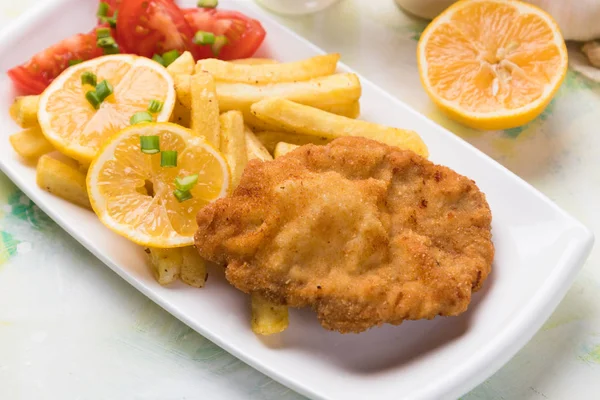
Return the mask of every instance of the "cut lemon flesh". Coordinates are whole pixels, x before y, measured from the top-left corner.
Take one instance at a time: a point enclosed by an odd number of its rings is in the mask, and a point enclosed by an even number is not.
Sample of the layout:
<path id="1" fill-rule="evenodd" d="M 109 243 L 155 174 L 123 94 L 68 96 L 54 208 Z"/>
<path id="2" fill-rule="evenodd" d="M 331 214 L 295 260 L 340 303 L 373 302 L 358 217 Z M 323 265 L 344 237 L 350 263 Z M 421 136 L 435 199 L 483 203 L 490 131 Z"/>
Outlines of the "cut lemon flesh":
<path id="1" fill-rule="evenodd" d="M 421 81 L 428 94 L 437 105 L 450 116 L 462 123 L 480 129 L 506 129 L 524 124 L 535 118 L 550 101 L 564 79 L 568 63 L 566 47 L 558 27 L 554 20 L 542 10 L 528 4 L 513 0 L 463 0 L 454 4 L 432 21 L 420 38 L 417 53 Z"/>
<path id="2" fill-rule="evenodd" d="M 202 137 L 194 136 L 190 130 L 171 123 L 143 123 L 128 127 L 112 138 L 99 152 L 97 157 L 90 166 L 87 178 L 87 186 L 92 207 L 104 225 L 119 234 L 141 245 L 160 248 L 181 247 L 193 244 L 196 228 L 196 214 L 205 205 L 226 195 L 230 180 L 229 169 L 225 158 Z M 149 155 L 142 152 L 140 146 L 140 136 L 159 136 L 160 151 L 171 150 L 177 151 L 177 167 L 161 167 L 161 153 Z M 175 197 L 175 178 L 181 178 L 198 174 L 198 181 L 190 191 L 192 198 L 181 202 Z"/>
<path id="3" fill-rule="evenodd" d="M 155 121 L 168 121 L 174 105 L 175 97 L 174 85 L 170 74 L 159 64 L 147 58 L 124 54 L 105 56 L 70 67 L 51 83 L 41 96 L 38 111 L 38 119 L 44 135 L 60 151 L 84 163 L 89 163 L 103 144 L 109 137 L 130 124 L 130 117 L 137 112 L 147 110 L 150 100 L 157 100 L 163 103 L 162 110 L 153 116 Z M 114 89 L 114 93 L 104 100 L 96 111 L 86 98 L 86 93 L 95 89 L 92 85 L 82 84 L 81 75 L 87 71 L 95 73 L 98 83 L 104 80 L 108 81 Z"/>

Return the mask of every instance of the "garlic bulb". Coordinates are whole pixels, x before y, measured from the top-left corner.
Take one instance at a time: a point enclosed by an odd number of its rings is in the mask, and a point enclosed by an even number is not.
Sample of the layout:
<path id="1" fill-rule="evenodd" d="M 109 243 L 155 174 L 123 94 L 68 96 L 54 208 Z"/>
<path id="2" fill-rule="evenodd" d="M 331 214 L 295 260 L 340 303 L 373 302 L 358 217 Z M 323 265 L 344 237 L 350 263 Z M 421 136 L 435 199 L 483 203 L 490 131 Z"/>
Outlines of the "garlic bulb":
<path id="1" fill-rule="evenodd" d="M 573 42 L 567 44 L 569 56 L 569 67 L 573 70 L 593 81 L 600 82 L 600 68 L 595 67 L 592 61 L 597 62 L 600 55 L 600 44 L 592 42 L 587 42 L 583 50 L 581 44 Z M 583 53 L 587 53 L 587 55 Z"/>
<path id="2" fill-rule="evenodd" d="M 400 7 L 409 13 L 424 19 L 432 19 L 447 8 L 449 6 L 455 2 L 455 0 L 395 0 Z"/>
<path id="3" fill-rule="evenodd" d="M 589 61 L 592 66 L 600 68 L 600 41 L 591 41 L 584 44 L 582 48 L 582 52 L 587 56 Z"/>
<path id="4" fill-rule="evenodd" d="M 593 39 L 600 38 L 600 1 L 596 0 L 579 0 L 575 1 L 565 0 L 524 0 L 541 8 L 553 16 L 560 28 L 563 36 L 567 40 L 589 41 Z M 422 18 L 432 19 L 454 2 L 453 0 L 395 0 L 398 5 L 410 13 Z"/>
<path id="5" fill-rule="evenodd" d="M 564 0 L 527 0 L 526 2 L 536 5 L 544 10 L 553 16 L 560 28 L 563 36 L 566 40 L 570 40 L 585 41 L 600 38 L 600 1 L 596 0 L 580 0 L 576 1 Z"/>

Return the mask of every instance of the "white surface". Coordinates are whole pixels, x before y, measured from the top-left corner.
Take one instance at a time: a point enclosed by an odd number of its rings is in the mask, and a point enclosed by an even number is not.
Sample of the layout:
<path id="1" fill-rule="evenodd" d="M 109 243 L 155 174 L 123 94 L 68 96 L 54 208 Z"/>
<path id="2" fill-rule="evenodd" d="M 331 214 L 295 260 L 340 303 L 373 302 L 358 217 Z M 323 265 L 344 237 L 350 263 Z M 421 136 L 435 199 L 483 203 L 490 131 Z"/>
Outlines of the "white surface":
<path id="1" fill-rule="evenodd" d="M 301 15 L 313 13 L 320 11 L 330 6 L 340 0 L 256 0 L 259 4 L 273 12 L 285 15 Z"/>
<path id="2" fill-rule="evenodd" d="M 0 100 L 0 124 L 6 128 L 1 135 L 0 158 L 3 170 L 44 210 L 120 275 L 190 326 L 245 361 L 297 390 L 315 397 L 357 399 L 377 394 L 377 398 L 395 398 L 399 392 L 408 398 L 437 399 L 457 397 L 490 375 L 512 356 L 538 329 L 563 296 L 591 247 L 591 237 L 588 231 L 561 211 L 529 186 L 484 155 L 363 80 L 363 118 L 414 129 L 421 133 L 430 148 L 432 161 L 447 165 L 476 180 L 488 197 L 494 216 L 493 228 L 497 254 L 494 271 L 481 293 L 476 296 L 469 312 L 460 317 L 408 323 L 401 326 L 374 329 L 365 334 L 345 336 L 321 330 L 311 312 L 292 313 L 290 330 L 275 340 L 259 340 L 249 331 L 246 299 L 219 279 L 211 279 L 206 288 L 200 291 L 185 287 L 166 289 L 155 283 L 144 263 L 144 256 L 139 249 L 103 228 L 92 214 L 42 192 L 35 186 L 33 169 L 22 164 L 14 155 L 6 143 L 7 133 L 16 129 L 6 111 L 12 97 L 4 78 L 0 83 L 4 93 Z M 61 11 L 52 7 L 40 11 L 24 24 L 0 35 L 0 66 L 3 71 L 18 59 L 25 59 L 33 52 L 68 34 L 86 29 L 92 23 L 94 4 L 65 0 Z M 269 20 L 259 16 L 271 36 L 264 52 L 281 60 L 293 60 L 315 54 L 315 49 Z M 36 332 L 32 337 L 35 342 L 44 341 L 45 332 Z M 36 23 L 36 19 L 47 15 L 46 24 Z"/>

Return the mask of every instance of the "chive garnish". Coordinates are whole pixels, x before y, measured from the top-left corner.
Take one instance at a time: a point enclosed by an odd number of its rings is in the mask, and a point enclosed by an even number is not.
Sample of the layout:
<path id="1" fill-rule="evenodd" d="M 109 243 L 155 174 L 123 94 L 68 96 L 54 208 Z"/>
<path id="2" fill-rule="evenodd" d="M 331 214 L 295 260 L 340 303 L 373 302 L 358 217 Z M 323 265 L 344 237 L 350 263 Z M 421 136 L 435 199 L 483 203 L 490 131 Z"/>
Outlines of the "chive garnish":
<path id="1" fill-rule="evenodd" d="M 140 147 L 142 152 L 146 154 L 157 154 L 160 150 L 159 140 L 159 136 L 140 136 Z"/>
<path id="2" fill-rule="evenodd" d="M 191 193 L 188 191 L 183 191 L 176 189 L 173 193 L 179 202 L 183 202 L 192 198 L 193 197 Z"/>
<path id="3" fill-rule="evenodd" d="M 174 182 L 177 189 L 184 192 L 189 191 L 195 186 L 198 181 L 198 174 L 192 174 L 194 175 L 190 175 L 183 177 L 177 177 Z"/>
<path id="4" fill-rule="evenodd" d="M 177 166 L 177 151 L 169 150 L 164 150 L 166 151 L 161 151 L 161 167 L 166 167 L 168 168 Z"/>
<path id="5" fill-rule="evenodd" d="M 103 80 L 103 81 L 96 85 L 96 93 L 101 102 L 103 101 L 109 96 L 113 93 L 113 88 L 111 84 L 106 80 Z"/>
<path id="6" fill-rule="evenodd" d="M 177 50 L 171 50 L 162 54 L 163 64 L 166 68 L 180 56 L 180 52 Z"/>
<path id="7" fill-rule="evenodd" d="M 89 71 L 84 71 L 81 75 L 81 81 L 83 85 L 87 84 L 95 87 L 97 83 L 97 78 L 95 74 Z"/>
<path id="8" fill-rule="evenodd" d="M 130 122 L 131 125 L 140 124 L 138 123 L 152 122 L 153 120 L 151 114 L 146 111 L 139 111 L 141 112 L 137 112 L 131 117 Z"/>
<path id="9" fill-rule="evenodd" d="M 101 102 L 97 95 L 95 91 L 90 91 L 86 92 L 85 96 L 87 100 L 92 106 L 95 110 L 99 109 Z"/>
<path id="10" fill-rule="evenodd" d="M 162 110 L 163 106 L 163 103 L 157 100 L 151 100 L 149 104 L 148 109 L 149 112 L 154 114 L 158 113 Z"/>
<path id="11" fill-rule="evenodd" d="M 217 57 L 224 46 L 228 44 L 228 40 L 226 36 L 216 36 L 215 38 L 215 42 L 213 43 L 211 47 L 213 54 Z"/>
<path id="12" fill-rule="evenodd" d="M 214 44 L 215 42 L 215 38 L 216 38 L 214 34 L 210 32 L 200 31 L 199 31 L 194 35 L 193 42 L 194 43 L 199 45 L 203 45 Z"/>
<path id="13" fill-rule="evenodd" d="M 218 5 L 218 0 L 198 0 L 197 3 L 197 7 L 204 8 L 216 8 Z"/>

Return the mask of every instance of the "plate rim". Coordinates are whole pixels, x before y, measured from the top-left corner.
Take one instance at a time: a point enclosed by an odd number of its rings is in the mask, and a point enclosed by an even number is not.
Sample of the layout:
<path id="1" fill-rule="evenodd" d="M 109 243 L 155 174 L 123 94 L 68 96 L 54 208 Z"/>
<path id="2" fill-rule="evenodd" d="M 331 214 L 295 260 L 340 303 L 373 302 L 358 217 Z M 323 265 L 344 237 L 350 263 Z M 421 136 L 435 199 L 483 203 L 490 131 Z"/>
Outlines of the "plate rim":
<path id="1" fill-rule="evenodd" d="M 432 390 L 422 390 L 416 394 L 418 399 L 453 399 L 466 393 L 491 376 L 512 358 L 535 334 L 555 309 L 570 287 L 590 254 L 595 238 L 591 230 L 526 181 L 468 142 L 458 137 L 447 129 L 420 113 L 411 106 L 386 91 L 340 61 L 339 66 L 346 71 L 354 73 L 360 78 L 362 84 L 366 84 L 393 103 L 407 109 L 414 117 L 426 120 L 433 124 L 457 145 L 466 147 L 476 156 L 493 164 L 527 191 L 558 213 L 563 220 L 571 222 L 580 232 L 566 259 L 558 261 L 552 273 L 511 322 L 504 330 L 479 353 L 471 355 L 470 361 L 463 363 L 459 369 L 438 380 Z M 239 348 L 205 330 L 168 302 L 162 300 L 161 296 L 132 276 L 97 250 L 91 241 L 69 230 L 71 224 L 52 210 L 38 194 L 40 190 L 34 186 L 30 187 L 5 160 L 0 159 L 0 168 L 9 178 L 21 190 L 58 225 L 119 276 L 162 308 L 206 338 L 255 369 L 301 394 L 308 397 L 325 400 L 329 398 L 299 382 L 292 376 L 281 374 L 275 369 L 271 369 Z M 0 30 L 0 52 L 16 44 L 10 38 L 14 33 L 19 33 L 43 19 L 45 15 L 69 0 L 49 0 L 31 9 Z M 300 42 L 323 55 L 325 51 L 279 22 L 255 4 L 250 7 L 242 0 L 225 0 L 225 6 L 234 5 L 242 11 L 248 10 L 282 29 L 295 41 Z"/>

